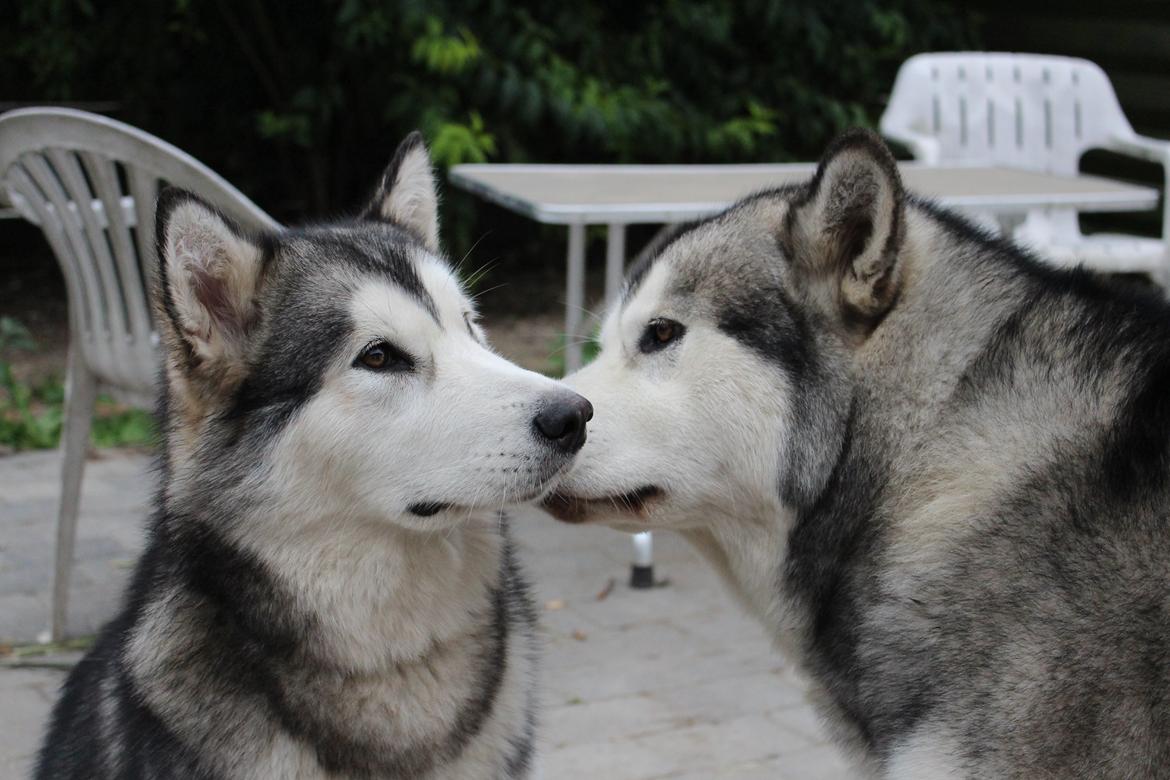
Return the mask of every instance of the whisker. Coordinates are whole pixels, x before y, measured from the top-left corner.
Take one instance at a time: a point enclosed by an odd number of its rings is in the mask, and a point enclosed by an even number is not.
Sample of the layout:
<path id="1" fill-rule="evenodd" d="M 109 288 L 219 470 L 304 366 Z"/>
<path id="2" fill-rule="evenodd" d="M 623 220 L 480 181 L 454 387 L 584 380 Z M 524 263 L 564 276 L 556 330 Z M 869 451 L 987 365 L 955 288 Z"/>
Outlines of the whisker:
<path id="1" fill-rule="evenodd" d="M 493 232 L 490 228 L 482 234 L 472 245 L 456 265 L 453 272 L 458 275 L 466 262 L 470 257 L 472 253 L 485 238 Z"/>
<path id="2" fill-rule="evenodd" d="M 499 289 L 509 286 L 510 282 L 504 282 L 481 291 L 476 292 L 474 295 L 470 296 L 473 301 L 478 301 L 482 296 Z"/>
<path id="3" fill-rule="evenodd" d="M 465 281 L 465 285 L 468 289 L 472 288 L 490 273 L 498 262 L 498 258 L 493 258 L 482 265 L 468 276 Z"/>

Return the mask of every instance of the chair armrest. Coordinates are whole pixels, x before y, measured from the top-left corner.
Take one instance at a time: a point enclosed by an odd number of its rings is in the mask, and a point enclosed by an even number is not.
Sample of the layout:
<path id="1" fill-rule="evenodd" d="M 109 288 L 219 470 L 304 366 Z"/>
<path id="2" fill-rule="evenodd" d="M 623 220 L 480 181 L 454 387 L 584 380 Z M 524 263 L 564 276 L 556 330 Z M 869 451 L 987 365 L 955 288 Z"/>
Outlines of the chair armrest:
<path id="1" fill-rule="evenodd" d="M 928 165 L 937 165 L 941 154 L 939 142 L 934 138 L 925 134 L 916 133 L 912 131 L 900 130 L 893 132 L 883 128 L 882 133 L 886 138 L 901 144 L 908 148 L 910 152 L 916 160 Z"/>
<path id="2" fill-rule="evenodd" d="M 1165 178 L 1165 186 L 1162 199 L 1163 206 L 1162 235 L 1170 253 L 1170 141 L 1157 139 L 1134 134 L 1116 137 L 1104 148 L 1140 159 L 1158 163 L 1163 166 Z"/>
<path id="3" fill-rule="evenodd" d="M 1105 148 L 1140 159 L 1160 163 L 1170 170 L 1170 141 L 1135 135 L 1115 137 Z"/>

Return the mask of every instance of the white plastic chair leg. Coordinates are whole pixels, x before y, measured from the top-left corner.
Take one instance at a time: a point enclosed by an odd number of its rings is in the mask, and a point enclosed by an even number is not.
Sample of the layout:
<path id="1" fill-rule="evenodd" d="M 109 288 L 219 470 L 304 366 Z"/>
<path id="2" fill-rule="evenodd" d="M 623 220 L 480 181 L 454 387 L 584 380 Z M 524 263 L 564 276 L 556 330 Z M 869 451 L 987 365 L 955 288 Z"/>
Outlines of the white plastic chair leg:
<path id="1" fill-rule="evenodd" d="M 70 350 L 68 376 L 66 385 L 65 412 L 60 447 L 62 455 L 62 486 L 58 511 L 54 564 L 52 577 L 50 621 L 48 631 L 40 637 L 42 641 L 58 641 L 65 636 L 70 577 L 73 561 L 81 486 L 97 391 L 96 379 L 84 364 L 75 343 Z"/>

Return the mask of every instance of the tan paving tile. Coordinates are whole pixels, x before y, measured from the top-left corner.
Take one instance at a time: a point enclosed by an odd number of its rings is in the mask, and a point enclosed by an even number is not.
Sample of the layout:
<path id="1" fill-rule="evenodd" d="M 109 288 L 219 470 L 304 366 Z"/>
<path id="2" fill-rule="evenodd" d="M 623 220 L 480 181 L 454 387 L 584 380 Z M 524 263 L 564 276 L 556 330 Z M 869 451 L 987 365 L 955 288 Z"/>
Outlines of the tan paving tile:
<path id="1" fill-rule="evenodd" d="M 663 534 L 655 537 L 656 569 L 671 585 L 644 592 L 627 587 L 631 549 L 630 537 L 603 529 L 569 527 L 531 509 L 514 519 L 514 533 L 541 606 L 545 652 L 541 767 L 545 778 L 635 780 L 654 778 L 783 778 L 832 779 L 849 777 L 847 765 L 824 741 L 823 731 L 804 699 L 803 684 L 771 646 L 763 631 L 735 605 L 713 573 L 681 539 Z M 90 632 L 111 615 L 129 573 L 128 562 L 140 548 L 151 486 L 148 457 L 108 454 L 88 464 L 74 583 L 71 628 Z M 0 638 L 31 638 L 44 624 L 58 463 L 54 452 L 0 458 L 0 584 Z M 37 743 L 60 672 L 0 670 L 0 777 L 21 776 Z M 611 578 L 616 582 L 603 600 L 597 597 Z"/>

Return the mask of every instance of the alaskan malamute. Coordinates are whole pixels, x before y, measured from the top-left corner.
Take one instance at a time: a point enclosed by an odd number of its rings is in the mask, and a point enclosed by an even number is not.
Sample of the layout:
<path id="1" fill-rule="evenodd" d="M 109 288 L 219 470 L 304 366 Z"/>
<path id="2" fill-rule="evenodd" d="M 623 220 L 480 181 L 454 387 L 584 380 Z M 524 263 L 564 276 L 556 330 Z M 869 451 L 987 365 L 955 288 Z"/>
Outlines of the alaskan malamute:
<path id="1" fill-rule="evenodd" d="M 436 192 L 427 152 L 417 133 L 404 140 L 366 212 L 353 221 L 250 236 L 193 194 L 166 190 L 158 204 L 156 314 L 165 349 L 165 457 L 151 534 L 122 611 L 68 678 L 36 769 L 40 778 L 509 778 L 527 775 L 534 732 L 535 616 L 509 542 L 504 506 L 538 498 L 551 488 L 585 440 L 589 403 L 553 381 L 512 366 L 489 349 L 470 300 L 439 251 Z"/>
<path id="2" fill-rule="evenodd" d="M 752 196 L 718 216 L 681 229 L 649 250 L 631 271 L 623 298 L 604 320 L 600 357 L 568 381 L 596 405 L 589 444 L 547 505 L 564 520 L 603 522 L 626 530 L 675 529 L 693 541 L 809 676 L 831 729 L 874 773 L 891 778 L 1170 777 L 1170 312 L 1159 296 L 1113 290 L 1080 271 L 1056 271 L 936 206 L 905 195 L 893 159 L 876 135 L 853 131 L 831 146 L 810 184 Z"/>

